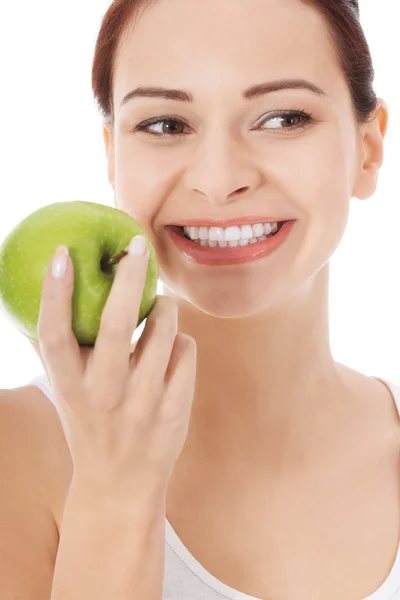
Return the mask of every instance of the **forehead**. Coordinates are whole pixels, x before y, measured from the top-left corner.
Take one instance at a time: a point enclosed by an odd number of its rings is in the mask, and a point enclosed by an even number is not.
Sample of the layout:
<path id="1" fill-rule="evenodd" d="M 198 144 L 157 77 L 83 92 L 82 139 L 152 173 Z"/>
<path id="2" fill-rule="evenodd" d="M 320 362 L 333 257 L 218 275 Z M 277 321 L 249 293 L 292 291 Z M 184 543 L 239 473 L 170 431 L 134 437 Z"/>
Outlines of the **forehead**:
<path id="1" fill-rule="evenodd" d="M 170 87 L 185 87 L 195 95 L 215 89 L 222 92 L 225 85 L 230 88 L 239 86 L 239 91 L 246 85 L 269 79 L 303 77 L 323 87 L 328 93 L 332 86 L 332 75 L 342 76 L 340 68 L 325 20 L 313 7 L 299 0 L 156 0 L 139 18 L 134 25 L 130 24 L 120 42 L 115 63 L 114 81 L 116 102 L 135 85 L 154 85 Z"/>

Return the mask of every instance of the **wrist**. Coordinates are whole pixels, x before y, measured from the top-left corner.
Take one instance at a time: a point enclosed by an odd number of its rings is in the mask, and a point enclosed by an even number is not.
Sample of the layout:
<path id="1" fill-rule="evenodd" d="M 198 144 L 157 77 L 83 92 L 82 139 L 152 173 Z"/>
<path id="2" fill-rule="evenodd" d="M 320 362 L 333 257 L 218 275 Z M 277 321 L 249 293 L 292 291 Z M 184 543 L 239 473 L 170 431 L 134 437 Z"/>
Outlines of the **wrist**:
<path id="1" fill-rule="evenodd" d="M 123 490 L 110 487 L 97 486 L 79 481 L 73 478 L 69 490 L 67 498 L 67 505 L 83 512 L 90 512 L 119 513 L 123 515 L 138 516 L 143 519 L 143 514 L 166 513 L 166 499 L 167 491 L 165 487 L 161 486 L 157 488 L 144 487 L 139 484 L 135 490 L 128 492 Z"/>

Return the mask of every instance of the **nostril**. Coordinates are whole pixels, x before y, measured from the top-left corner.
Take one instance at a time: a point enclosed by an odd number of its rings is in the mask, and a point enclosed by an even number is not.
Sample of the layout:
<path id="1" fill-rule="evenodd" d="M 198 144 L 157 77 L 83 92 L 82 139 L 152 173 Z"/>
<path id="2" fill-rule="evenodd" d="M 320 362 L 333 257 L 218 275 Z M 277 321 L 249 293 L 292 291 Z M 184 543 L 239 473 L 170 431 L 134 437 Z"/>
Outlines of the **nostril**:
<path id="1" fill-rule="evenodd" d="M 236 190 L 230 194 L 229 195 L 229 196 L 242 194 L 243 193 L 245 192 L 250 188 L 247 186 L 240 188 Z"/>

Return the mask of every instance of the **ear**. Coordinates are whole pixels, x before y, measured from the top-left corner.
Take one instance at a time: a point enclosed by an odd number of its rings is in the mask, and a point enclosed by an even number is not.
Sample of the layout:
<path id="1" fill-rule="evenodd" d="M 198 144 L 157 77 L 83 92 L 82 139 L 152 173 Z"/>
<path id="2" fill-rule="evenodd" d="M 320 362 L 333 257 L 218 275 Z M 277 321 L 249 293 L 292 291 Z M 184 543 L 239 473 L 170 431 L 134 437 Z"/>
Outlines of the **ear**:
<path id="1" fill-rule="evenodd" d="M 103 121 L 103 136 L 105 145 L 106 155 L 108 162 L 108 180 L 115 192 L 115 167 L 114 150 L 113 127 L 111 123 L 107 121 Z"/>
<path id="2" fill-rule="evenodd" d="M 354 186 L 353 196 L 360 199 L 368 199 L 375 193 L 378 181 L 379 170 L 383 163 L 384 155 L 384 147 L 383 142 L 387 130 L 388 120 L 388 113 L 387 106 L 384 100 L 378 98 L 378 106 L 373 120 L 363 125 L 361 129 L 360 150 L 360 163 Z"/>

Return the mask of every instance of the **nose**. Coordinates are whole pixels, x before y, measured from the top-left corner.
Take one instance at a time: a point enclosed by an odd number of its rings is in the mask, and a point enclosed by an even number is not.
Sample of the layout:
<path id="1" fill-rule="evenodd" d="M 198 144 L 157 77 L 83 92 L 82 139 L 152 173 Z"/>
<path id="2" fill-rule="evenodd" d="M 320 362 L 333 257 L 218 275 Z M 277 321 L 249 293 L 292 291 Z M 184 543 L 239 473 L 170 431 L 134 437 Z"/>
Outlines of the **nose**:
<path id="1" fill-rule="evenodd" d="M 260 184 L 262 176 L 256 160 L 252 159 L 250 150 L 245 145 L 237 140 L 227 139 L 217 141 L 214 135 L 206 140 L 191 159 L 191 163 L 184 175 L 184 183 L 186 188 L 205 197 L 208 202 L 216 205 L 234 202 L 245 194 L 250 195 Z"/>

